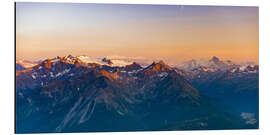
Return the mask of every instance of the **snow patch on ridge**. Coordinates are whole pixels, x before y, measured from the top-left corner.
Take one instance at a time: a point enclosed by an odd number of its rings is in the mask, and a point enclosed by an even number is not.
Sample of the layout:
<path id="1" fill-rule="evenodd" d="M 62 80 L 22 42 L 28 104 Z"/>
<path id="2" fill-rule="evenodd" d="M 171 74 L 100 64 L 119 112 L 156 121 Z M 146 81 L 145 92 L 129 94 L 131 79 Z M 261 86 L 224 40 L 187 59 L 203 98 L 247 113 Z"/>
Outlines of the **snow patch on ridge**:
<path id="1" fill-rule="evenodd" d="M 35 79 L 37 78 L 37 72 L 35 72 L 31 74 L 32 78 Z"/>
<path id="2" fill-rule="evenodd" d="M 69 69 L 65 69 L 65 70 L 56 74 L 55 77 L 61 76 L 64 75 L 64 74 L 69 72 L 71 70 Z"/>

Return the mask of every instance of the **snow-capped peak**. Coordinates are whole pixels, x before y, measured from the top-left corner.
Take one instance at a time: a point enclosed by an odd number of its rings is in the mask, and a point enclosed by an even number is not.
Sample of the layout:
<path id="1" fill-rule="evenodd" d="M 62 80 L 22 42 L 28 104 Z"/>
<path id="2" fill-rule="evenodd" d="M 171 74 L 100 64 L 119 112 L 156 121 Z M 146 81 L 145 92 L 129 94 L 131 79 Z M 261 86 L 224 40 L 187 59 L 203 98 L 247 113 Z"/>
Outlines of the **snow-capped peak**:
<path id="1" fill-rule="evenodd" d="M 258 65 L 241 65 L 243 66 L 236 67 L 229 70 L 229 71 L 233 73 L 236 72 L 252 73 L 256 73 L 260 70 L 259 69 Z"/>
<path id="2" fill-rule="evenodd" d="M 113 66 L 117 66 L 121 67 L 132 64 L 134 62 L 126 61 L 128 60 L 123 60 L 120 58 L 109 59 L 105 57 L 103 58 L 98 58 L 90 57 L 83 55 L 82 56 L 78 56 L 76 57 L 82 61 L 82 62 L 87 63 L 94 63 L 102 65 Z"/>
<path id="3" fill-rule="evenodd" d="M 89 57 L 84 55 L 80 56 L 77 56 L 78 59 L 85 63 L 95 63 L 101 65 L 108 65 L 109 67 L 109 64 L 108 63 L 103 61 L 102 58 Z"/>
<path id="4" fill-rule="evenodd" d="M 196 69 L 202 67 L 200 66 L 207 68 L 212 69 L 210 70 L 214 69 L 225 70 L 232 68 L 230 67 L 235 67 L 239 65 L 233 63 L 232 61 L 228 60 L 224 61 L 219 59 L 218 57 L 214 56 L 209 60 L 194 60 L 194 59 L 190 61 L 186 62 L 181 66 L 180 67 L 180 68 L 190 70 Z"/>
<path id="5" fill-rule="evenodd" d="M 76 60 L 76 57 L 72 56 L 73 55 L 69 55 L 64 57 L 65 60 L 74 61 Z"/>

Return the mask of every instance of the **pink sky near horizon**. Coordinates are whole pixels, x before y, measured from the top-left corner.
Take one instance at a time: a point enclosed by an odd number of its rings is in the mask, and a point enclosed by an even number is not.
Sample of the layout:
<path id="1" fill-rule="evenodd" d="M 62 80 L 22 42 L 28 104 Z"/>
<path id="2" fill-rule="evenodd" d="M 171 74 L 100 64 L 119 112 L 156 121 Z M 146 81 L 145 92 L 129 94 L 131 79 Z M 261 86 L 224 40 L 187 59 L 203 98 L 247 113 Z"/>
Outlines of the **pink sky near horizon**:
<path id="1" fill-rule="evenodd" d="M 258 7 L 239 7 L 223 6 L 219 7 L 203 6 L 187 6 L 165 5 L 144 5 L 98 4 L 36 3 L 22 3 L 20 2 L 16 4 L 16 54 L 17 58 L 32 60 L 37 60 L 56 57 L 54 56 L 65 56 L 70 54 L 75 56 L 82 55 L 86 55 L 94 57 L 102 57 L 116 55 L 130 57 L 143 57 L 151 59 L 161 59 L 171 61 L 186 61 L 192 59 L 209 59 L 213 56 L 216 56 L 223 60 L 231 60 L 236 62 L 251 61 L 258 63 L 259 59 L 258 16 Z"/>

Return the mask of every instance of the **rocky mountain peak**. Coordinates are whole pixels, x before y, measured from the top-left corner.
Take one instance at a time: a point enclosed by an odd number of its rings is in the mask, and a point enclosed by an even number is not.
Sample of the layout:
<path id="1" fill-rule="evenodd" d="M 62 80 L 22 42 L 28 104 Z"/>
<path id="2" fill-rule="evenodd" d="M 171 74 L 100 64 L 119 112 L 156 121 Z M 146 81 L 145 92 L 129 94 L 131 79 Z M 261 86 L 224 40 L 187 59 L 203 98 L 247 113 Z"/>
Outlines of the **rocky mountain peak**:
<path id="1" fill-rule="evenodd" d="M 220 59 L 217 57 L 215 56 L 214 55 L 210 61 L 212 61 L 216 63 L 220 62 Z"/>
<path id="2" fill-rule="evenodd" d="M 132 64 L 125 66 L 125 70 L 129 71 L 141 69 L 142 68 L 141 65 L 137 64 L 139 63 L 133 62 Z"/>
<path id="3" fill-rule="evenodd" d="M 150 75 L 154 74 L 158 72 L 169 71 L 173 69 L 167 65 L 162 61 L 158 61 L 160 62 L 155 63 L 157 62 L 154 62 L 149 66 L 145 68 L 144 69 L 143 71 L 144 75 Z"/>
<path id="4" fill-rule="evenodd" d="M 172 68 L 167 65 L 161 60 L 162 61 L 160 61 L 157 63 L 153 62 L 150 66 L 150 70 L 151 69 L 154 71 L 163 71 L 172 70 L 170 69 Z"/>
<path id="5" fill-rule="evenodd" d="M 108 77 L 106 78 L 111 78 L 115 80 L 117 80 L 118 77 L 117 72 L 113 73 L 110 73 L 105 70 L 101 70 L 99 73 L 103 76 Z"/>
<path id="6" fill-rule="evenodd" d="M 113 64 L 111 60 L 106 58 L 103 58 L 102 61 L 110 65 Z"/>

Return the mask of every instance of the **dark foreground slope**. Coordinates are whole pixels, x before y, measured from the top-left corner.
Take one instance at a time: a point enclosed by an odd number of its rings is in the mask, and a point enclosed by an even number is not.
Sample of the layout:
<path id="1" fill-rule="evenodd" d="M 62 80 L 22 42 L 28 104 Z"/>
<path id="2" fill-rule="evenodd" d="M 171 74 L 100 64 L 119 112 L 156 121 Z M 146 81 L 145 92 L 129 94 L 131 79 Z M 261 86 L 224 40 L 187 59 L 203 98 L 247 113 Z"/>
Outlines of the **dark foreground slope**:
<path id="1" fill-rule="evenodd" d="M 214 98 L 221 101 L 236 111 L 236 115 L 238 115 L 244 118 L 249 126 L 254 128 L 258 128 L 259 124 L 259 70 L 258 66 L 248 65 L 250 66 L 244 66 L 234 67 L 230 69 L 226 70 L 206 70 L 201 68 L 201 67 L 188 72 L 183 72 L 187 74 L 183 74 L 195 88 L 209 97 Z"/>

